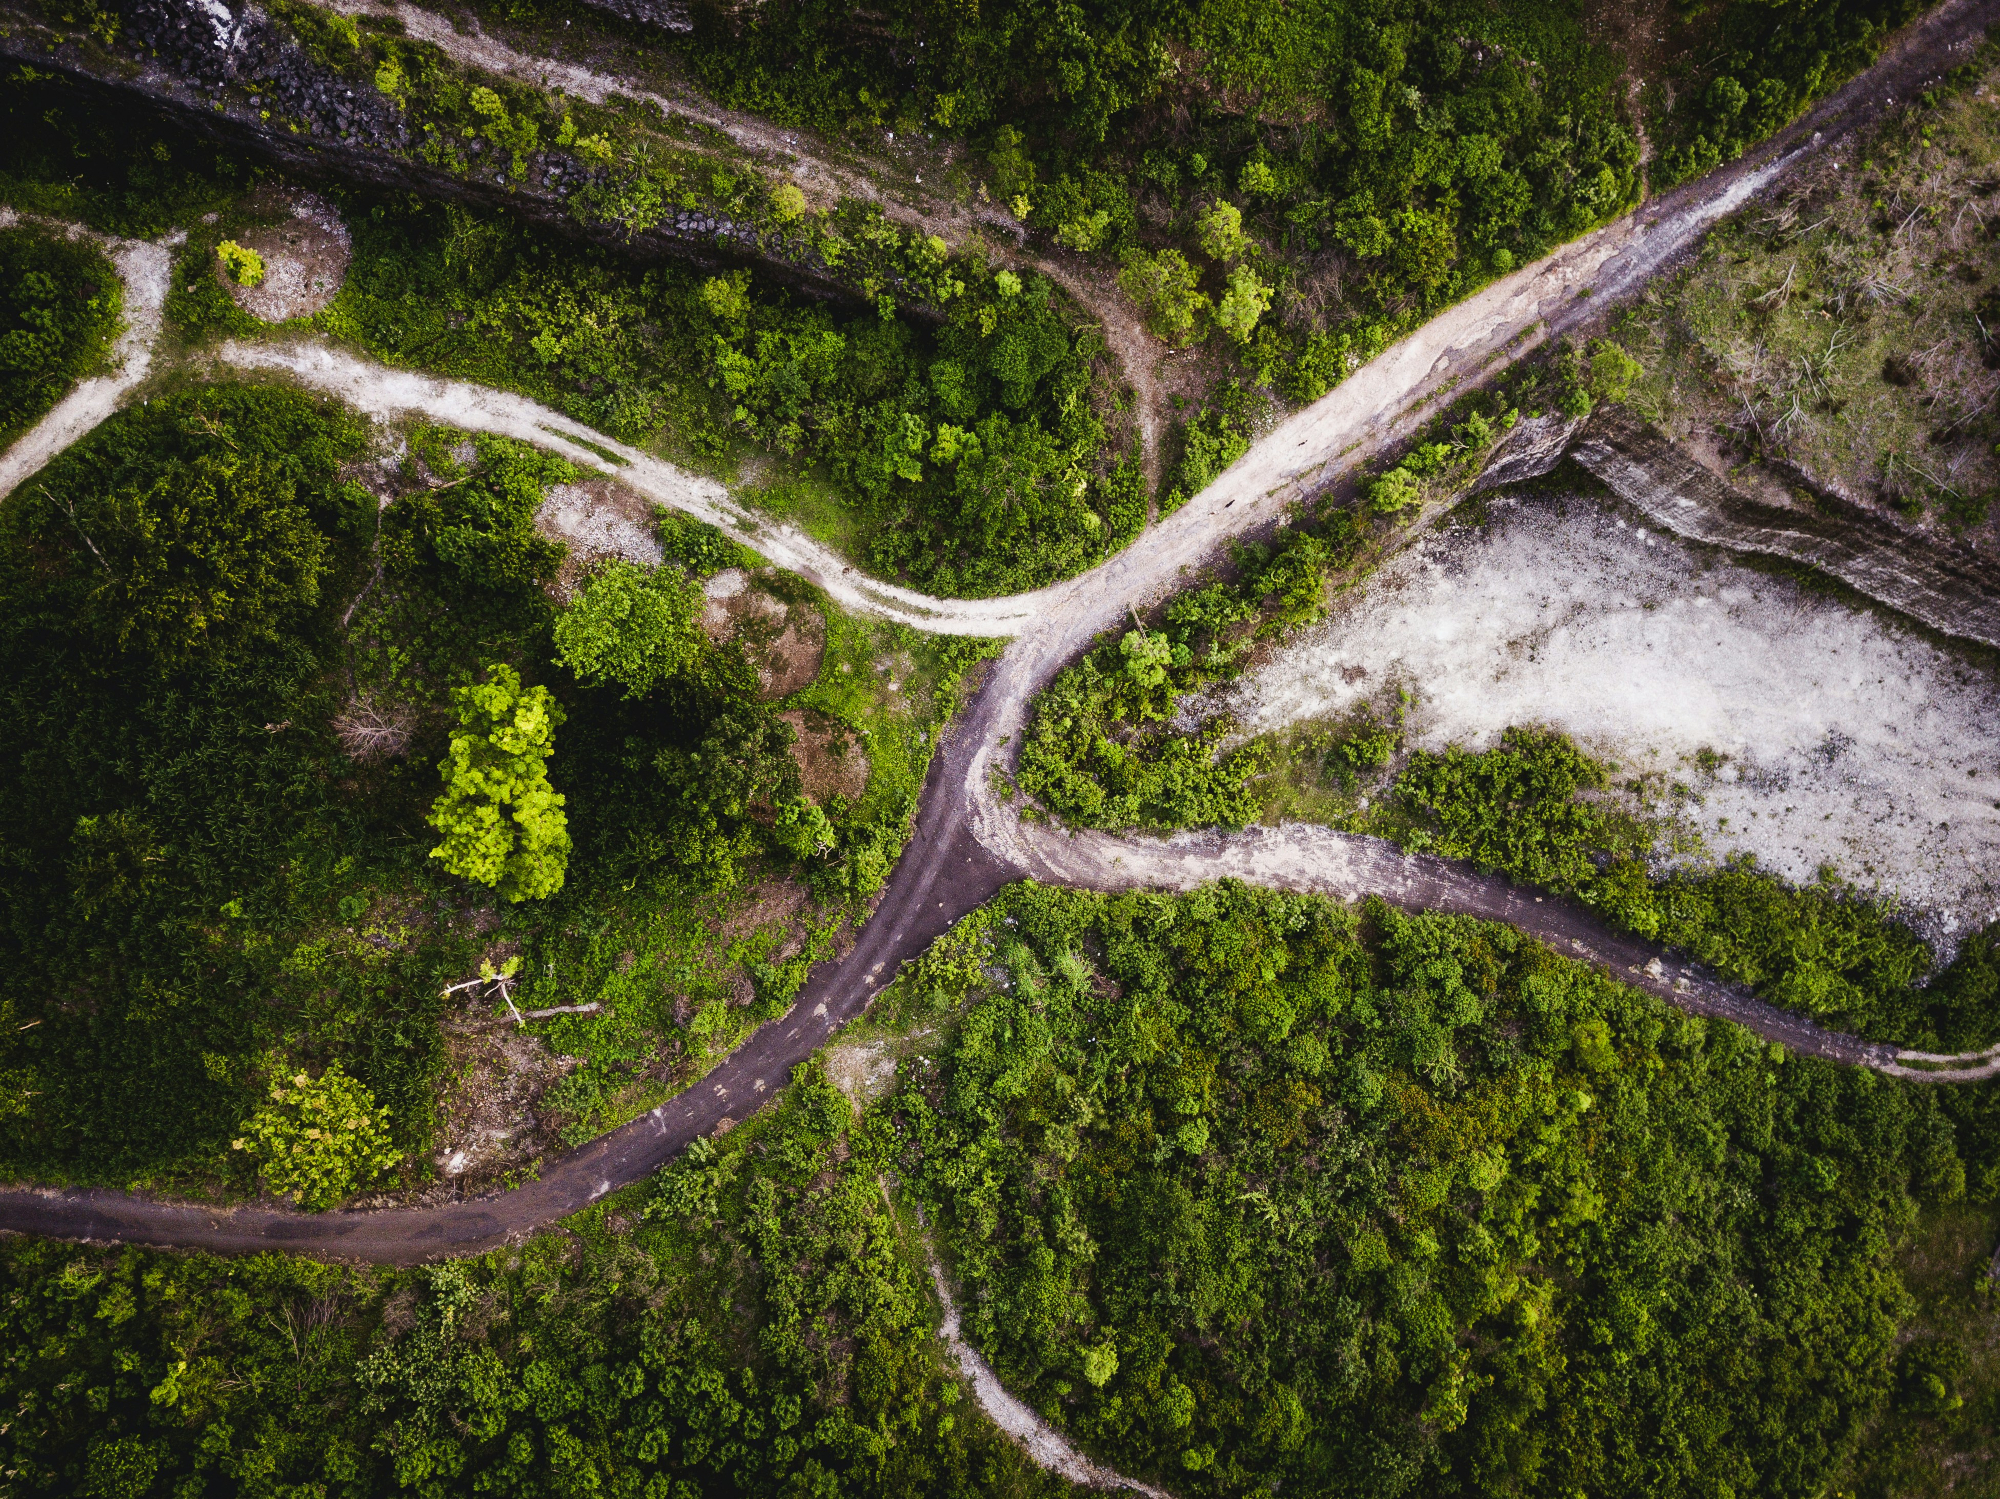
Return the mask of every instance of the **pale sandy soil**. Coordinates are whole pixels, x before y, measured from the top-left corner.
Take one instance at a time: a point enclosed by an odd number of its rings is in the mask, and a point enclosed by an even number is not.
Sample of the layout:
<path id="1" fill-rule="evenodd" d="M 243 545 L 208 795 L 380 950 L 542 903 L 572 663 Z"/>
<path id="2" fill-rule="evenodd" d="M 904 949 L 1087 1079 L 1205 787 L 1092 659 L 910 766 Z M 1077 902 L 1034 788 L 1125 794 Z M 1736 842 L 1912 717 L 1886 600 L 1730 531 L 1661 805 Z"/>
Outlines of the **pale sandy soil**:
<path id="1" fill-rule="evenodd" d="M 1510 724 L 1550 724 L 1619 768 L 1618 781 L 1651 774 L 1656 795 L 1678 782 L 1694 793 L 1681 816 L 1716 856 L 1742 852 L 1791 881 L 1810 881 L 1824 865 L 1863 888 L 1899 898 L 1948 940 L 2000 915 L 2000 685 L 1987 673 L 1884 619 L 1724 561 L 1717 561 L 1586 500 L 1497 501 L 1489 527 L 1442 530 L 1388 565 L 1319 626 L 1220 697 L 1252 733 L 1311 718 L 1336 718 L 1404 690 L 1410 747 L 1487 749 Z"/>

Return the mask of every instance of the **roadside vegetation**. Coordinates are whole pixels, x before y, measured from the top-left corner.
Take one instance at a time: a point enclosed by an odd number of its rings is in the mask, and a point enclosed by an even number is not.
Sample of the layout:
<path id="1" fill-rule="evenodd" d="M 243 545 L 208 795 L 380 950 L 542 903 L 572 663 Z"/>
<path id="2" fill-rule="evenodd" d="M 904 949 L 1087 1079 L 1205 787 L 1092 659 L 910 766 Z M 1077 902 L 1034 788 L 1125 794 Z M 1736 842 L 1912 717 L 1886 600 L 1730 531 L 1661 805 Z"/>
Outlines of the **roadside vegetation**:
<path id="1" fill-rule="evenodd" d="M 1968 1364 L 1937 1331 L 1905 1341 L 1912 1305 L 1897 1254 L 1948 1216 L 1964 1225 L 1950 1274 L 1983 1264 L 2000 1170 L 1986 1090 L 1900 1086 L 1766 1045 L 1733 1026 L 1683 1015 L 1497 926 L 1224 885 L 1175 898 L 1015 887 L 956 966 L 930 970 L 934 1015 L 969 995 L 932 1064 L 905 1068 L 893 1104 L 903 1172 L 963 1290 L 967 1329 L 1011 1390 L 1106 1461 L 1184 1494 L 1465 1492 L 1660 1494 L 1719 1480 L 1737 1494 L 1813 1494 L 1879 1441 L 1927 1440 L 1934 1413 L 1967 1396 Z"/>
<path id="2" fill-rule="evenodd" d="M 646 53 L 670 52 L 695 85 L 724 104 L 870 149 L 924 135 L 964 141 L 951 189 L 1018 218 L 1052 245 L 1112 264 L 1160 337 L 1178 346 L 1212 337 L 1261 382 L 1292 400 L 1312 399 L 1428 313 L 1626 209 L 1642 194 L 1641 134 L 1654 142 L 1653 189 L 1697 175 L 1768 135 L 1870 60 L 1886 33 L 1915 11 L 1906 0 L 1844 0 L 1795 14 L 1745 2 L 1651 11 L 1605 33 L 1588 31 L 1583 14 L 1525 6 L 1253 7 L 1098 7 L 1052 29 L 1032 6 L 983 7 L 976 19 L 922 4 L 889 5 L 858 27 L 841 7 L 807 1 L 756 7 L 693 7 L 686 37 L 635 26 L 622 34 Z M 619 30 L 574 0 L 487 0 L 478 10 L 556 45 L 573 25 Z"/>
<path id="3" fill-rule="evenodd" d="M 1014 887 L 939 942 L 887 993 L 864 1029 L 903 1054 L 894 1088 L 859 1112 L 816 1057 L 768 1110 L 524 1247 L 426 1269 L 360 1271 L 265 1255 L 236 1260 L 11 1239 L 0 1251 L 0 1319 L 17 1354 L 0 1371 L 0 1392 L 20 1410 L 0 1446 L 22 1494 L 318 1485 L 333 1495 L 387 1491 L 1014 1495 L 1067 1491 L 1000 1438 L 941 1359 L 925 1261 L 935 1251 L 958 1284 L 966 1332 L 1017 1396 L 1094 1455 L 1188 1496 L 1267 1490 L 1657 1494 L 1721 1474 L 1737 1495 L 1807 1495 L 1857 1472 L 1894 1484 L 1905 1456 L 1960 1451 L 1993 1421 L 1991 1356 L 1953 1309 L 1976 1308 L 2000 1177 L 2000 1141 L 1984 1090 L 1903 1085 L 1783 1052 L 1732 1026 L 1688 1017 L 1499 927 L 1222 885 L 1177 898 Z"/>
<path id="4" fill-rule="evenodd" d="M 231 1260 L 10 1239 L 0 1246 L 0 1328 L 10 1349 L 0 1388 L 22 1415 L 0 1431 L 0 1451 L 14 1494 L 316 1493 L 330 1496 L 607 1493 L 678 1499 L 710 1494 L 845 1496 L 1031 1496 L 1067 1493 L 986 1424 L 942 1365 L 923 1260 L 878 1185 L 894 1139 L 879 1123 L 851 1125 L 849 1103 L 813 1062 L 772 1109 L 668 1171 L 515 1250 L 415 1271 L 353 1270 L 270 1255 Z"/>
<path id="5" fill-rule="evenodd" d="M 0 231 L 0 448 L 46 413 L 82 377 L 97 372 L 107 358 L 119 325 L 123 291 L 113 268 L 95 244 L 66 238 L 31 224 Z"/>
<path id="6" fill-rule="evenodd" d="M 1994 103 L 2000 70 L 1991 47 L 1887 127 L 1806 171 L 1775 197 L 1716 230 L 1698 262 L 1665 283 L 1621 323 L 1621 334 L 1649 369 L 1633 390 L 1633 405 L 1678 439 L 1707 449 L 1756 484 L 1758 461 L 1797 466 L 1762 476 L 1780 488 L 1799 479 L 1884 513 L 1991 542 L 1985 523 L 2000 480 L 2000 280 L 1999 121 Z"/>
<path id="7" fill-rule="evenodd" d="M 345 1189 L 430 1180 L 460 1112 L 463 1075 L 496 1066 L 491 1030 L 525 1009 L 584 1006 L 538 1026 L 565 1063 L 541 1076 L 518 1117 L 484 1121 L 517 1138 L 486 1168 L 524 1169 L 543 1146 L 580 1140 L 673 1092 L 789 1001 L 885 880 L 905 838 L 938 724 L 954 709 L 959 673 L 987 648 L 844 620 L 805 587 L 744 569 L 756 560 L 706 527 L 662 521 L 664 608 L 632 608 L 627 572 L 574 561 L 533 523 L 550 485 L 579 478 L 567 465 L 516 444 L 419 427 L 398 462 L 344 409 L 274 387 L 226 384 L 191 388 L 120 415 L 60 458 L 0 511 L 0 560 L 12 604 L 0 634 L 9 709 L 0 754 L 16 792 L 0 824 L 7 896 L 2 1167 L 47 1178 L 237 1190 L 294 1179 L 269 1164 L 313 1139 Z M 330 1089 L 337 1073 L 360 1085 L 343 1111 L 356 1139 L 321 1132 L 298 1098 L 264 1132 L 246 1121 L 299 1088 Z M 739 618 L 707 622 L 701 579 L 733 567 Z"/>

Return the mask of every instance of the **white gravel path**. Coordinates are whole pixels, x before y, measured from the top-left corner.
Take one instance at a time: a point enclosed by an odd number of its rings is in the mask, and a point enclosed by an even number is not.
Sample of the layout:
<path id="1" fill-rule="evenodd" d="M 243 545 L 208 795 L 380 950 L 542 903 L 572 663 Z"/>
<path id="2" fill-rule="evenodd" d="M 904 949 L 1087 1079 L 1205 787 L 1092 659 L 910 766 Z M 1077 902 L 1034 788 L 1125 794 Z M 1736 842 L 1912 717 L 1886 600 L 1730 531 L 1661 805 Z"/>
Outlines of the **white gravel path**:
<path id="1" fill-rule="evenodd" d="M 96 243 L 104 249 L 123 283 L 123 326 L 113 348 L 114 371 L 84 380 L 0 456 L 0 499 L 5 497 L 52 458 L 108 418 L 151 371 L 154 346 L 161 332 L 164 303 L 171 279 L 172 251 L 185 237 L 178 229 L 156 242 L 134 241 L 96 233 L 78 226 L 51 223 L 47 226 Z M 49 223 L 0 207 L 0 230 L 22 223 Z"/>

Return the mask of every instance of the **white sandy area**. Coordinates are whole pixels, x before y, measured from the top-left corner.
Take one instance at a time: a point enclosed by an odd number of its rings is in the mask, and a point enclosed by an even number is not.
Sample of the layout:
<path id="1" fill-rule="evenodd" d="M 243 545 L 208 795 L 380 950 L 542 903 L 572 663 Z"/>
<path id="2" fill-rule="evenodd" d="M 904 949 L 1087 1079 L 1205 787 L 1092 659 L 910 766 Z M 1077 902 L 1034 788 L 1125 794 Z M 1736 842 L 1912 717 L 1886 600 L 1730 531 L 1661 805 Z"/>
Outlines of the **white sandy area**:
<path id="1" fill-rule="evenodd" d="M 1791 881 L 1809 881 L 1823 865 L 1868 890 L 1898 897 L 1921 930 L 1946 944 L 2000 915 L 2000 699 L 1993 677 L 1881 619 L 1722 561 L 1715 562 L 1581 498 L 1557 504 L 1500 498 L 1485 531 L 1455 526 L 1392 561 L 1320 626 L 1235 685 L 1228 703 L 1252 732 L 1348 712 L 1399 684 L 1414 696 L 1405 720 L 1410 747 L 1491 747 L 1508 725 L 1546 723 L 1622 769 L 1616 780 L 1656 770 L 1700 795 L 1685 813 L 1715 857 L 1742 851 Z M 1704 748 L 1729 757 L 1711 776 L 1695 760 Z"/>

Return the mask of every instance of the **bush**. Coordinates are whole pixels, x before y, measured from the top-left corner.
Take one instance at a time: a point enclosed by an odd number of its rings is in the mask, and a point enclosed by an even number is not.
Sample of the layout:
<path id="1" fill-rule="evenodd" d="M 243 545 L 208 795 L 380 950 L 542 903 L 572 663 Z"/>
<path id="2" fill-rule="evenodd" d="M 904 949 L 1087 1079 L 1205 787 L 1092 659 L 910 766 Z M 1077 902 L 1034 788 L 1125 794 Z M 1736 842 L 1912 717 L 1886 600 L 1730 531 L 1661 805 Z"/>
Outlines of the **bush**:
<path id="1" fill-rule="evenodd" d="M 1219 198 L 1209 208 L 1196 217 L 1197 238 L 1204 253 L 1214 260 L 1227 261 L 1241 255 L 1247 247 L 1247 240 L 1242 228 L 1242 213 L 1234 204 Z"/>
<path id="2" fill-rule="evenodd" d="M 1225 293 L 1216 313 L 1217 325 L 1239 344 L 1247 344 L 1258 323 L 1271 304 L 1271 291 L 1250 267 L 1239 265 L 1231 271 Z"/>
<path id="3" fill-rule="evenodd" d="M 265 268 L 259 253 L 230 240 L 224 240 L 217 247 L 218 258 L 225 274 L 238 285 L 248 288 L 260 285 L 265 275 Z"/>
<path id="4" fill-rule="evenodd" d="M 573 602 L 556 620 L 553 637 L 558 658 L 586 684 L 609 683 L 621 687 L 626 697 L 639 698 L 692 665 L 706 643 L 699 624 L 705 603 L 701 589 L 671 565 L 652 570 L 619 561 L 591 578 Z"/>
<path id="5" fill-rule="evenodd" d="M 265 1188 L 315 1212 L 331 1207 L 403 1159 L 389 1144 L 388 1110 L 376 1107 L 372 1092 L 333 1063 L 316 1079 L 304 1070 L 271 1083 L 268 1102 L 242 1125 L 243 1134 L 230 1143 L 256 1166 Z"/>
<path id="6" fill-rule="evenodd" d="M 1198 289 L 1198 273 L 1177 250 L 1166 249 L 1152 255 L 1134 251 L 1127 259 L 1119 278 L 1121 286 L 1138 306 L 1150 332 L 1175 347 L 1187 347 L 1201 340 L 1211 308 L 1209 297 Z"/>

